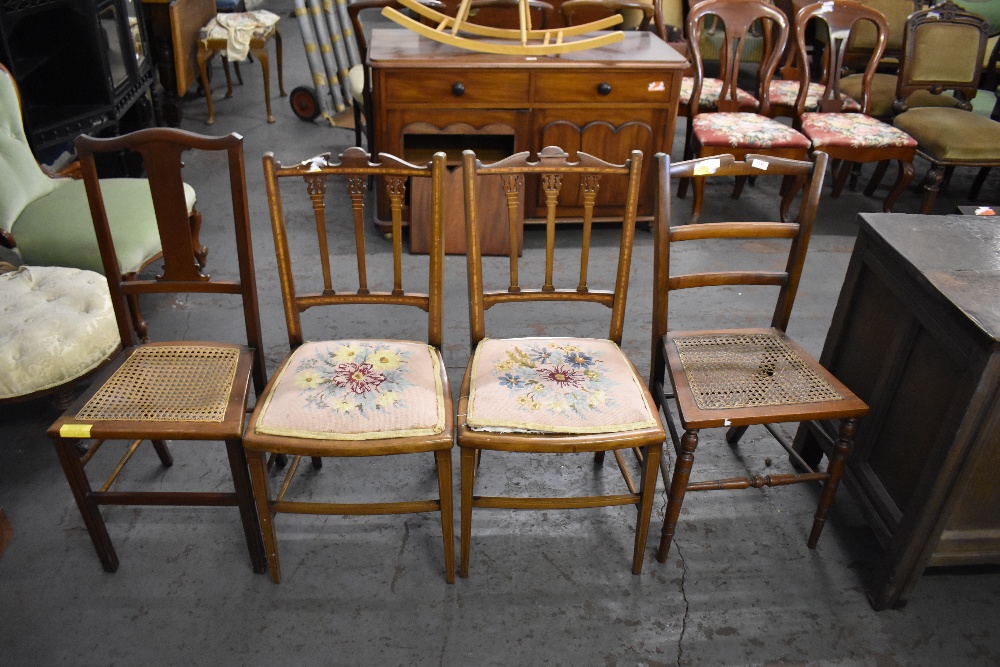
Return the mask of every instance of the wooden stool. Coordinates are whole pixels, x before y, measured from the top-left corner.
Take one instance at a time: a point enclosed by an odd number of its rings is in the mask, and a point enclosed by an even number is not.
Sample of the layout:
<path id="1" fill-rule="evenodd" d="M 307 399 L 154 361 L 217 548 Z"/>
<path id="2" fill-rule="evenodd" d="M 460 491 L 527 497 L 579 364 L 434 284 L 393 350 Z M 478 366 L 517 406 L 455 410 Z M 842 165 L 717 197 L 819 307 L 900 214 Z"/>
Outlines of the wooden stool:
<path id="1" fill-rule="evenodd" d="M 277 66 L 277 74 L 280 96 L 286 96 L 283 84 L 282 59 L 282 39 L 276 25 L 272 25 L 254 33 L 249 46 L 250 52 L 260 61 L 264 80 L 264 89 L 267 118 L 268 123 L 275 123 L 275 118 L 271 112 L 269 69 L 269 60 L 266 48 L 267 42 L 274 37 Z M 207 70 L 207 64 L 217 52 L 223 52 L 222 59 L 227 85 L 226 99 L 232 97 L 233 91 L 229 68 L 229 62 L 225 55 L 227 47 L 227 38 L 212 37 L 199 40 L 197 59 L 200 75 L 208 106 L 208 116 L 205 124 L 214 124 L 214 111 Z"/>

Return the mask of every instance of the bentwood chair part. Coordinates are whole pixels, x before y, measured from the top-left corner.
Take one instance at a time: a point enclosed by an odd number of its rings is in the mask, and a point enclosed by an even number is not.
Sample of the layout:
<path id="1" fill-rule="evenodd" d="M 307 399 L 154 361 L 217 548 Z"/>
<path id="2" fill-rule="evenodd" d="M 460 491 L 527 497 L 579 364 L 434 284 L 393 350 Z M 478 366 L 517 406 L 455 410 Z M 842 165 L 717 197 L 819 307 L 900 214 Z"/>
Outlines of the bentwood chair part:
<path id="1" fill-rule="evenodd" d="M 810 143 L 804 135 L 768 116 L 768 89 L 788 38 L 788 22 L 782 12 L 763 0 L 705 0 L 694 6 L 687 18 L 688 41 L 692 48 L 694 75 L 692 100 L 699 99 L 704 85 L 705 62 L 697 47 L 707 19 L 716 17 L 722 21 L 726 39 L 721 55 L 722 88 L 712 111 L 693 110 L 691 120 L 691 153 L 698 157 L 731 154 L 740 159 L 751 153 L 772 155 L 801 160 L 806 158 Z M 772 48 L 765 54 L 760 65 L 756 98 L 759 104 L 755 112 L 742 110 L 747 106 L 739 100 L 737 84 L 745 37 L 756 22 L 767 34 L 772 35 Z M 701 213 L 705 183 L 702 177 L 693 178 L 694 198 L 690 223 L 696 223 Z M 783 221 L 787 218 L 794 192 L 789 181 L 785 186 L 780 208 Z M 744 179 L 738 179 L 733 198 L 739 196 Z M 686 186 L 685 182 L 678 188 L 682 193 Z"/>
<path id="2" fill-rule="evenodd" d="M 737 176 L 780 175 L 807 184 L 795 222 L 718 222 L 671 227 L 670 182 L 705 170 L 706 159 L 669 164 L 669 156 L 657 154 L 658 199 L 656 207 L 654 295 L 650 389 L 668 424 L 677 461 L 667 484 L 668 501 L 657 559 L 665 562 L 687 491 L 755 488 L 805 482 L 824 482 L 807 547 L 814 548 L 824 525 L 852 445 L 857 421 L 869 408 L 785 333 L 799 282 L 818 204 L 827 158 L 822 152 L 815 152 L 813 163 L 750 154 L 742 162 L 725 155 L 710 166 L 716 175 Z M 699 331 L 672 331 L 668 324 L 669 295 L 675 290 L 735 285 L 777 286 L 778 297 L 769 328 L 718 329 Z M 750 425 L 763 425 L 807 472 L 792 474 L 768 474 L 708 481 L 690 481 L 694 455 L 703 429 L 727 427 L 726 439 L 734 447 Z M 783 270 L 741 270 L 680 273 L 673 269 L 671 252 L 675 244 L 690 241 L 730 242 L 734 239 L 751 239 L 743 248 L 765 252 L 771 238 L 790 244 Z M 810 469 L 774 423 L 840 419 L 839 431 L 826 473 Z M 680 430 L 675 422 L 671 403 L 675 403 Z M 816 431 L 830 441 L 826 430 L 817 426 Z"/>
<path id="3" fill-rule="evenodd" d="M 0 180 L 0 231 L 5 238 L 13 237 L 24 263 L 36 266 L 60 266 L 102 273 L 104 268 L 93 225 L 88 216 L 87 195 L 82 181 L 71 178 L 54 176 L 37 163 L 25 135 L 17 86 L 8 70 L 0 64 L 0 125 L 5 131 L 0 134 L 0 161 L 4 175 Z M 118 264 L 123 276 L 135 276 L 159 257 L 161 253 L 155 213 L 148 180 L 144 178 L 115 178 L 100 180 L 106 208 L 118 255 Z M 195 190 L 185 183 L 184 188 L 190 235 L 194 238 L 199 264 L 204 266 L 208 250 L 197 242 L 200 218 L 195 206 Z M 145 324 L 136 309 L 135 324 L 141 336 L 145 336 Z M 12 246 L 14 242 L 0 238 L 0 244 Z"/>
<path id="4" fill-rule="evenodd" d="M 899 165 L 898 179 L 887 195 L 883 205 L 883 212 L 890 212 L 895 202 L 913 177 L 913 161 L 918 143 L 906 133 L 869 115 L 871 85 L 887 41 L 888 25 L 880 13 L 854 0 L 833 0 L 809 5 L 798 11 L 796 22 L 796 43 L 802 70 L 802 81 L 808 83 L 810 74 L 806 45 L 806 32 L 810 23 L 825 24 L 829 38 L 826 53 L 827 84 L 814 110 L 809 111 L 807 95 L 801 88 L 796 103 L 796 113 L 802 133 L 810 139 L 813 151 L 824 151 L 835 164 L 835 179 L 832 196 L 839 197 L 853 164 L 877 162 L 876 175 L 870 182 L 865 194 L 871 196 L 889 162 L 895 160 Z M 861 24 L 875 25 L 876 41 L 862 79 L 859 114 L 844 101 L 840 84 L 849 37 Z"/>
<path id="5" fill-rule="evenodd" d="M 374 164 L 364 150 L 352 146 L 335 161 L 326 154 L 286 167 L 267 152 L 263 164 L 291 354 L 282 362 L 253 413 L 244 439 L 272 580 L 277 584 L 281 578 L 274 519 L 276 514 L 363 515 L 439 512 L 444 545 L 444 569 L 447 582 L 454 582 L 454 559 L 451 464 L 454 428 L 453 405 L 442 353 L 444 248 L 442 206 L 446 154 L 436 152 L 429 165 L 417 166 L 383 153 Z M 323 457 L 374 457 L 429 453 L 435 456 L 439 497 L 423 500 L 359 503 L 324 503 L 285 499 L 302 456 L 311 457 L 314 467 L 319 469 Z M 392 308 L 402 319 L 398 330 L 406 332 L 406 311 L 425 310 L 427 338 L 421 341 L 378 338 L 305 341 L 300 314 L 306 310 L 347 313 L 350 305 Z M 426 179 L 430 184 L 431 247 L 427 258 L 402 255 L 402 216 L 407 180 Z M 392 266 L 381 271 L 377 250 L 364 240 L 366 194 L 372 177 L 385 184 L 392 210 Z M 269 453 L 295 456 L 275 497 L 271 496 L 268 479 Z M 291 239 L 312 217 L 316 236 L 309 234 L 310 252 L 304 256 L 293 256 Z M 328 218 L 328 197 L 337 197 L 336 205 L 352 212 L 350 225 L 339 231 Z M 338 260 L 342 253 L 356 256 L 356 263 Z M 356 279 L 357 289 L 345 286 Z"/>
<path id="6" fill-rule="evenodd" d="M 651 510 L 655 499 L 656 474 L 664 433 L 644 383 L 621 347 L 642 157 L 636 150 L 624 165 L 613 165 L 578 151 L 576 163 L 560 148 L 546 147 L 533 163 L 526 151 L 484 167 L 471 150 L 463 153 L 471 341 L 473 354 L 463 379 L 458 408 L 457 440 L 461 453 L 461 576 L 468 576 L 473 509 L 566 509 L 634 505 L 637 510 L 632 571 L 640 574 Z M 479 469 L 482 452 L 562 454 L 594 452 L 599 462 L 612 450 L 625 479 L 628 493 L 565 497 L 505 497 L 477 495 L 473 485 L 490 471 L 487 459 Z M 487 338 L 486 311 L 497 306 L 506 313 L 558 308 L 561 301 L 579 307 L 598 303 L 611 309 L 607 338 L 556 337 L 535 332 L 526 338 Z M 593 237 L 593 210 L 602 188 L 627 187 L 613 289 L 592 287 L 588 255 Z M 483 187 L 501 187 L 506 197 L 509 222 L 509 263 L 506 275 L 487 281 L 481 257 L 477 199 Z M 521 267 L 518 258 L 518 207 L 532 181 L 541 189 L 547 208 L 544 277 L 541 267 Z M 566 228 L 555 223 L 561 197 L 584 209 L 582 233 L 574 229 L 565 235 L 579 234 L 579 273 L 575 269 L 568 245 L 559 244 L 559 265 L 570 262 L 569 276 L 556 272 L 556 234 Z M 643 450 L 640 483 L 635 485 L 621 451 L 636 448 Z M 542 282 L 540 288 L 522 285 L 521 275 L 529 275 L 532 268 Z"/>
<path id="7" fill-rule="evenodd" d="M 266 564 L 241 439 L 250 396 L 250 381 L 258 394 L 266 384 L 249 221 L 241 136 L 209 137 L 175 129 L 153 128 L 111 139 L 77 138 L 76 145 L 123 349 L 76 402 L 48 430 L 89 533 L 105 570 L 115 572 L 119 563 L 99 506 L 105 505 L 238 506 L 254 571 L 263 572 Z M 163 255 L 162 273 L 151 279 L 113 279 L 122 275 L 102 181 L 97 178 L 96 154 L 129 151 L 141 156 L 148 176 Z M 218 300 L 227 295 L 240 299 L 247 344 L 181 341 L 138 344 L 129 321 L 127 301 L 140 294 L 205 293 Z M 183 159 L 190 150 L 205 154 L 206 159 L 224 160 L 229 172 L 231 210 L 212 210 L 213 222 L 231 216 L 239 265 L 237 279 L 221 280 L 202 273 L 190 229 L 185 185 L 182 180 Z M 123 467 L 146 439 L 150 441 L 164 468 L 174 463 L 165 441 L 225 441 L 234 492 L 190 492 L 111 490 Z M 84 468 L 105 442 L 115 440 L 132 441 L 119 463 L 98 490 L 93 488 Z M 79 441 L 93 441 L 80 456 Z"/>
<path id="8" fill-rule="evenodd" d="M 930 213 L 938 192 L 950 171 L 959 166 L 979 167 L 979 172 L 972 185 L 970 199 L 976 199 L 991 167 L 1000 166 L 1000 123 L 972 111 L 971 101 L 976 95 L 982 71 L 990 24 L 978 15 L 965 11 L 950 1 L 910 15 L 904 37 L 904 57 L 898 80 L 895 109 L 898 113 L 892 123 L 917 141 L 917 155 L 931 164 L 922 184 L 923 192 L 920 213 Z M 910 108 L 908 100 L 915 91 L 924 91 L 957 100 L 958 106 Z"/>

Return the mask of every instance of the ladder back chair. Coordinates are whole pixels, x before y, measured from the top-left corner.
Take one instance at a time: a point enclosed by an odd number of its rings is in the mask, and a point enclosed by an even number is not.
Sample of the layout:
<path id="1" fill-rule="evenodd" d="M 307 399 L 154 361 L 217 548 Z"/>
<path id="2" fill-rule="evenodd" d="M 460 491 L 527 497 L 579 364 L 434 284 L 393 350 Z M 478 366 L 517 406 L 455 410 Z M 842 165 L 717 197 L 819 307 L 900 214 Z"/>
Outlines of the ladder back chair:
<path id="1" fill-rule="evenodd" d="M 975 201 L 991 167 L 1000 166 L 1000 123 L 972 111 L 971 101 L 977 94 L 989 33 L 989 23 L 979 15 L 965 11 L 950 1 L 910 15 L 904 36 L 904 57 L 897 84 L 894 125 L 914 138 L 917 143 L 916 154 L 931 164 L 922 184 L 923 192 L 919 213 L 931 213 L 937 193 L 956 166 L 979 167 L 979 172 L 973 183 L 969 197 Z M 912 107 L 909 103 L 910 96 L 919 90 L 957 102 L 955 107 Z M 944 95 L 945 91 L 952 91 L 954 95 Z"/>
<path id="2" fill-rule="evenodd" d="M 825 152 L 835 165 L 835 179 L 832 196 L 838 198 L 853 166 L 876 161 L 876 177 L 871 180 L 865 194 L 871 197 L 889 163 L 894 160 L 899 164 L 898 178 L 884 200 L 883 211 L 890 212 L 895 202 L 913 177 L 917 142 L 904 132 L 869 115 L 871 85 L 887 41 L 888 27 L 885 19 L 879 12 L 853 0 L 834 0 L 809 5 L 798 11 L 796 22 L 796 43 L 802 70 L 802 81 L 809 81 L 809 65 L 806 48 L 806 31 L 810 22 L 825 24 L 829 37 L 826 53 L 827 84 L 814 110 L 810 110 L 807 95 L 800 89 L 796 104 L 796 113 L 802 133 L 810 139 L 813 150 Z M 865 23 L 875 26 L 876 41 L 862 79 L 859 114 L 852 107 L 844 102 L 840 85 L 849 36 Z"/>
<path id="3" fill-rule="evenodd" d="M 740 159 L 751 153 L 805 160 L 810 146 L 809 139 L 799 132 L 769 117 L 767 92 L 788 38 L 788 22 L 782 12 L 763 0 L 703 0 L 692 9 L 687 18 L 688 39 L 693 48 L 694 86 L 691 99 L 699 99 L 704 83 L 704 62 L 697 46 L 706 19 L 717 17 L 723 22 L 726 40 L 721 52 L 722 89 L 712 111 L 694 110 L 690 119 L 691 133 L 691 155 L 698 157 L 731 154 Z M 743 44 L 751 27 L 755 23 L 761 24 L 765 33 L 773 37 L 772 46 L 760 63 L 756 98 L 759 103 L 756 112 L 744 110 L 745 106 L 739 99 L 737 81 L 742 60 Z M 694 198 L 690 223 L 696 223 L 700 215 L 704 196 L 705 179 L 698 177 L 693 179 Z M 785 188 L 780 211 L 783 220 L 787 218 L 794 193 L 788 183 Z M 744 179 L 738 181 L 732 197 L 739 197 Z M 679 186 L 679 195 L 684 196 L 687 180 Z"/>
<path id="4" fill-rule="evenodd" d="M 238 506 L 254 571 L 263 572 L 266 564 L 241 440 L 251 389 L 259 394 L 266 384 L 245 181 L 242 136 L 207 137 L 176 129 L 152 128 L 109 139 L 78 137 L 76 145 L 123 349 L 96 378 L 90 387 L 48 430 L 104 570 L 114 572 L 119 562 L 99 508 L 103 505 Z M 95 161 L 96 154 L 124 151 L 141 156 L 149 181 L 163 254 L 162 273 L 152 279 L 123 277 Z M 240 298 L 247 344 L 182 341 L 137 343 L 127 301 L 143 294 L 170 293 L 229 295 Z M 200 271 L 197 243 L 192 238 L 182 172 L 184 154 L 189 151 L 209 151 L 227 160 L 232 210 L 211 211 L 215 220 L 232 215 L 238 261 L 238 279 L 214 279 Z M 235 492 L 177 492 L 110 490 L 124 467 L 144 440 L 150 440 L 164 468 L 174 463 L 165 441 L 225 441 Z M 126 452 L 103 485 L 94 491 L 84 467 L 108 440 L 132 441 Z M 81 441 L 94 440 L 81 454 L 78 448 Z"/>
<path id="5" fill-rule="evenodd" d="M 827 159 L 823 152 L 816 152 L 812 163 L 751 154 L 739 162 L 728 156 L 669 164 L 669 156 L 657 154 L 658 199 L 656 207 L 654 292 L 650 389 L 667 422 L 677 459 L 670 480 L 664 476 L 669 494 L 657 558 L 664 563 L 676 530 L 686 491 L 756 488 L 822 480 L 824 485 L 808 542 L 809 549 L 815 547 L 843 473 L 853 441 L 857 420 L 869 409 L 785 333 L 802 270 L 816 212 Z M 808 183 L 795 222 L 720 222 L 671 227 L 671 180 L 688 177 L 700 172 L 731 176 L 779 175 Z M 672 331 L 668 324 L 669 295 L 673 290 L 736 285 L 778 286 L 778 297 L 769 328 L 748 328 L 695 331 Z M 772 474 L 707 481 L 690 481 L 694 456 L 702 429 L 727 427 L 726 440 L 735 446 L 749 425 L 763 425 L 806 472 L 798 474 Z M 747 252 L 763 246 L 762 239 L 787 239 L 790 248 L 782 270 L 738 270 L 680 273 L 671 269 L 671 246 L 681 242 L 748 238 Z M 840 419 L 839 434 L 826 473 L 812 470 L 773 423 Z M 674 420 L 671 402 L 675 402 L 680 430 Z"/>
<path id="6" fill-rule="evenodd" d="M 484 167 L 471 150 L 463 152 L 471 342 L 473 354 L 463 379 L 458 408 L 457 440 L 461 453 L 461 576 L 468 576 L 473 508 L 536 509 L 564 509 L 635 505 L 637 512 L 632 571 L 640 574 L 655 489 L 657 468 L 665 435 L 646 388 L 621 346 L 643 154 L 634 150 L 625 165 L 613 165 L 581 152 L 574 163 L 562 149 L 550 146 L 542 150 L 534 163 L 526 151 Z M 566 497 L 502 497 L 477 495 L 474 491 L 482 451 L 558 454 L 593 452 L 600 463 L 606 451 L 612 451 L 625 478 L 628 493 Z M 486 311 L 499 305 L 505 314 L 557 308 L 559 302 L 577 305 L 600 304 L 612 311 L 607 338 L 556 337 L 539 334 L 523 338 L 486 338 Z M 593 211 L 599 188 L 627 177 L 627 190 L 612 289 L 596 289 L 590 284 L 598 269 L 590 264 Z M 498 176 L 507 201 L 510 229 L 509 268 L 506 276 L 493 279 L 487 287 L 481 255 L 477 200 L 486 175 Z M 547 208 L 544 267 L 522 267 L 518 261 L 518 205 L 532 179 L 537 179 Z M 557 201 L 575 190 L 584 210 L 577 273 L 573 257 L 560 256 L 560 268 L 569 262 L 568 277 L 556 272 L 556 232 Z M 634 484 L 620 450 L 636 448 L 644 450 L 639 485 Z M 521 276 L 530 270 L 540 278 L 541 287 L 522 286 Z M 573 284 L 557 287 L 564 277 Z"/>
<path id="7" fill-rule="evenodd" d="M 454 547 L 451 468 L 454 425 L 452 396 L 442 356 L 444 246 L 442 204 L 446 154 L 436 152 L 429 165 L 417 166 L 383 153 L 374 164 L 364 150 L 352 146 L 335 161 L 327 154 L 288 167 L 278 163 L 270 152 L 264 155 L 263 164 L 291 355 L 283 360 L 253 413 L 244 440 L 272 580 L 277 584 L 281 578 L 274 522 L 275 514 L 356 515 L 440 512 L 444 544 L 444 568 L 447 582 L 454 582 Z M 315 469 L 321 467 L 322 457 L 367 457 L 434 453 L 439 497 L 426 500 L 359 503 L 323 503 L 285 499 L 302 456 L 311 457 Z M 381 338 L 305 340 L 301 318 L 303 311 L 346 306 L 384 306 L 405 317 L 405 308 L 426 312 L 426 341 Z M 404 289 L 402 215 L 407 179 L 429 179 L 431 247 L 427 257 L 407 259 Z M 367 186 L 373 176 L 386 184 L 392 211 L 391 268 L 378 262 L 376 244 L 367 243 L 364 236 Z M 267 453 L 295 456 L 275 497 L 270 496 Z M 304 234 L 308 218 L 313 218 L 315 238 L 310 238 L 309 254 L 293 256 L 290 234 Z M 336 205 L 352 214 L 344 230 L 333 227 L 327 200 L 339 195 Z M 335 251 L 357 260 L 331 261 Z M 332 308 L 347 315 L 346 307 Z M 298 192 L 298 205 L 290 195 Z M 356 289 L 345 286 L 356 280 Z"/>

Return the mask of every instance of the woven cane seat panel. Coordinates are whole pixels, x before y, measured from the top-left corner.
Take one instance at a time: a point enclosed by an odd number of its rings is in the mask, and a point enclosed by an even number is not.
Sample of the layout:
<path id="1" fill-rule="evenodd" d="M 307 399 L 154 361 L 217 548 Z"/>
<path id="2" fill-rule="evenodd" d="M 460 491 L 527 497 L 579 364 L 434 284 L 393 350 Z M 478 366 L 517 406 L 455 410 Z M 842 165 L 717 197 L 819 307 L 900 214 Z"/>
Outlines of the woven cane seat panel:
<path id="1" fill-rule="evenodd" d="M 441 375 L 443 364 L 439 351 L 426 343 L 372 339 L 327 341 L 306 343 L 298 347 L 281 370 L 263 404 L 255 429 L 255 433 L 320 440 L 348 440 L 353 441 L 435 435 L 444 432 L 446 395 Z"/>
<path id="2" fill-rule="evenodd" d="M 610 340 L 570 338 L 483 339 L 477 346 L 473 361 L 467 421 L 469 428 L 484 431 L 577 434 L 625 432 L 655 427 L 659 424 L 646 399 L 642 380 L 636 376 L 624 353 Z"/>
<path id="3" fill-rule="evenodd" d="M 795 352 L 777 334 L 728 334 L 681 336 L 673 339 L 696 404 L 702 410 L 763 407 L 842 400 L 843 396 L 824 379 L 811 370 Z"/>
<path id="4" fill-rule="evenodd" d="M 240 354 L 240 349 L 205 345 L 147 345 L 139 348 L 123 363 L 76 415 L 77 420 L 166 421 L 223 422 Z"/>

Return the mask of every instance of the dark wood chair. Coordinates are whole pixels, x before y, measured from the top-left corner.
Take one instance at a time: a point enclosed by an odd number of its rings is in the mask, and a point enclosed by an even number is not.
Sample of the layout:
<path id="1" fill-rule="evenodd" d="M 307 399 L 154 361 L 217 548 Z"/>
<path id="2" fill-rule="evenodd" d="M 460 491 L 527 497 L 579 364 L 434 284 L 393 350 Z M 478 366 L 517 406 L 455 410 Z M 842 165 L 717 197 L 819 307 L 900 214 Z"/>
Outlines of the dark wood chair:
<path id="1" fill-rule="evenodd" d="M 348 74 L 350 82 L 353 101 L 355 146 L 362 147 L 362 134 L 364 130 L 368 151 L 373 154 L 377 154 L 377 148 L 374 143 L 374 117 L 372 113 L 371 73 L 367 63 L 368 42 L 371 30 L 370 23 L 366 23 L 366 16 L 370 16 L 374 13 L 380 13 L 383 8 L 390 7 L 402 11 L 409 11 L 397 0 L 358 0 L 347 5 L 347 12 L 352 24 L 354 34 L 360 57 L 360 63 L 352 67 Z M 441 12 L 445 12 L 445 4 L 439 0 L 419 0 L 423 5 Z"/>
<path id="2" fill-rule="evenodd" d="M 111 139 L 77 138 L 76 145 L 123 349 L 96 378 L 90 387 L 48 430 L 89 533 L 105 571 L 114 572 L 119 563 L 100 510 L 100 505 L 238 506 L 254 571 L 263 573 L 266 564 L 241 440 L 251 389 L 259 393 L 266 384 L 249 221 L 241 136 L 209 137 L 175 129 L 153 128 Z M 148 176 L 163 253 L 162 273 L 152 279 L 115 279 L 122 277 L 95 162 L 96 154 L 124 151 L 141 156 Z M 175 293 L 230 295 L 241 300 L 247 344 L 179 341 L 138 344 L 131 325 L 127 301 L 141 294 Z M 237 280 L 214 279 L 202 273 L 192 237 L 181 172 L 186 151 L 209 151 L 224 158 L 229 172 L 231 211 L 214 211 L 211 218 L 232 216 L 239 263 Z M 143 441 L 150 440 L 163 466 L 170 467 L 174 461 L 166 445 L 166 440 L 225 441 L 235 491 L 189 492 L 110 490 L 119 473 Z M 132 441 L 121 461 L 97 491 L 92 488 L 84 467 L 108 440 Z M 82 456 L 77 447 L 82 440 L 93 440 Z"/>
<path id="3" fill-rule="evenodd" d="M 580 25 L 614 15 L 621 15 L 623 19 L 620 29 L 645 31 L 654 17 L 654 6 L 632 0 L 568 0 L 560 5 L 560 11 L 565 25 L 569 26 Z"/>
<path id="4" fill-rule="evenodd" d="M 762 153 L 799 160 L 806 159 L 810 145 L 809 139 L 799 132 L 768 116 L 768 89 L 788 38 L 788 23 L 782 12 L 763 0 L 705 0 L 694 6 L 687 18 L 688 39 L 693 61 L 694 79 L 691 99 L 700 99 L 705 79 L 705 62 L 697 46 L 707 20 L 715 17 L 722 21 L 726 47 L 721 50 L 720 76 L 722 83 L 719 95 L 711 110 L 692 109 L 689 124 L 691 128 L 690 154 L 698 157 L 731 154 L 740 159 L 751 153 Z M 741 67 L 744 40 L 754 24 L 761 25 L 765 35 L 771 35 L 772 42 L 759 67 L 756 98 L 759 103 L 755 112 L 746 110 L 746 104 L 739 96 L 737 82 Z M 696 223 L 700 215 L 704 196 L 704 178 L 693 178 L 694 198 L 690 223 Z M 795 193 L 788 182 L 780 207 L 782 219 L 786 219 Z M 744 179 L 739 179 L 732 197 L 739 197 Z M 679 186 L 679 195 L 683 196 L 686 186 L 686 181 Z"/>
<path id="5" fill-rule="evenodd" d="M 796 40 L 801 70 L 801 84 L 810 81 L 810 69 L 806 46 L 806 32 L 810 23 L 825 24 L 825 31 L 830 37 L 826 50 L 827 85 L 811 111 L 807 93 L 800 88 L 796 103 L 796 113 L 801 131 L 811 140 L 813 151 L 824 151 L 835 163 L 835 178 L 832 195 L 838 198 L 854 165 L 878 162 L 877 173 L 882 174 L 893 159 L 899 164 L 898 178 L 884 200 L 883 211 L 890 212 L 895 202 L 914 176 L 913 162 L 917 146 L 916 141 L 906 133 L 869 115 L 871 85 L 888 37 L 888 25 L 880 13 L 854 0 L 835 0 L 808 5 L 798 12 L 796 23 Z M 876 41 L 863 77 L 859 113 L 846 103 L 840 85 L 849 36 L 864 23 L 875 25 Z M 880 175 L 870 181 L 866 194 L 872 196 Z"/>
<path id="6" fill-rule="evenodd" d="M 725 222 L 672 226 L 670 186 L 674 178 L 688 178 L 704 169 L 705 159 L 670 164 L 668 156 L 657 154 L 658 197 L 656 207 L 654 292 L 650 389 L 668 424 L 677 460 L 668 483 L 668 502 L 657 559 L 665 562 L 687 491 L 755 488 L 805 482 L 824 482 L 808 545 L 813 549 L 824 525 L 851 448 L 857 421 L 869 408 L 785 334 L 800 279 L 820 195 L 827 159 L 823 152 L 815 152 L 814 163 L 750 154 L 742 162 L 725 155 L 712 167 L 716 176 L 779 176 L 807 184 L 795 222 Z M 716 329 L 700 331 L 674 331 L 669 328 L 669 295 L 675 290 L 733 285 L 768 285 L 780 288 L 769 328 Z M 806 473 L 757 475 L 710 481 L 689 481 L 701 429 L 727 427 L 726 441 L 735 446 L 750 425 L 764 425 Z M 671 266 L 672 245 L 688 241 L 708 241 L 718 239 L 754 239 L 745 249 L 770 247 L 763 239 L 785 239 L 790 245 L 784 270 L 739 270 L 680 273 Z M 772 424 L 813 420 L 840 420 L 839 435 L 826 473 L 813 470 L 792 449 L 791 442 Z M 672 402 L 676 405 L 679 429 L 673 417 Z"/>
<path id="7" fill-rule="evenodd" d="M 426 166 L 415 166 L 383 153 L 375 165 L 364 150 L 353 146 L 334 161 L 326 154 L 288 167 L 279 164 L 271 153 L 265 154 L 263 163 L 291 354 L 281 363 L 252 415 L 244 439 L 272 580 L 278 584 L 281 575 L 274 523 L 276 513 L 356 515 L 440 512 L 444 545 L 444 568 L 447 582 L 454 582 L 454 559 L 451 464 L 454 428 L 453 404 L 445 365 L 441 356 L 444 248 L 442 206 L 446 156 L 439 151 Z M 311 457 L 315 468 L 321 467 L 322 457 L 369 457 L 433 453 L 437 465 L 438 499 L 368 503 L 327 503 L 286 500 L 286 492 L 303 456 Z M 301 312 L 325 308 L 349 314 L 351 305 L 392 307 L 405 317 L 404 307 L 426 312 L 427 339 L 423 341 L 377 338 L 304 341 Z M 364 240 L 366 194 L 371 176 L 385 184 L 392 210 L 392 267 L 369 280 L 369 269 L 381 266 Z M 430 249 L 427 257 L 411 257 L 404 263 L 401 224 L 407 179 L 430 181 Z M 331 238 L 327 223 L 326 193 L 333 194 L 336 186 L 340 196 L 337 205 L 354 212 L 348 234 Z M 295 455 L 276 497 L 270 497 L 267 453 Z M 316 235 L 308 257 L 293 256 L 289 237 L 311 218 Z M 358 288 L 334 287 L 336 278 L 339 286 L 356 279 Z M 353 252 L 357 262 L 333 261 Z M 297 186 L 298 204 L 289 194 Z M 409 331 L 403 324 L 396 331 Z"/>
<path id="8" fill-rule="evenodd" d="M 485 167 L 470 150 L 463 155 L 472 356 L 463 380 L 458 407 L 457 441 L 461 452 L 461 576 L 468 576 L 473 508 L 538 509 L 564 509 L 635 505 L 637 513 L 632 569 L 636 575 L 641 571 L 650 515 L 655 499 L 656 473 L 665 435 L 645 385 L 620 347 L 634 235 L 642 156 L 637 150 L 624 165 L 613 165 L 578 151 L 576 163 L 562 149 L 547 146 L 533 163 L 525 151 Z M 515 497 L 479 496 L 474 489 L 482 452 L 565 454 L 594 451 L 599 463 L 612 450 L 626 481 L 627 493 L 569 497 Z M 607 338 L 561 338 L 541 335 L 525 338 L 486 338 L 486 311 L 498 305 L 504 312 L 558 309 L 559 301 L 581 306 L 598 303 L 610 308 L 611 316 Z M 625 202 L 613 289 L 596 289 L 590 285 L 589 262 L 594 207 L 600 193 L 621 194 L 624 186 Z M 506 196 L 509 221 L 509 268 L 505 276 L 486 282 L 481 254 L 477 203 L 484 183 L 501 188 Z M 547 212 L 544 278 L 541 265 L 536 267 L 541 287 L 522 286 L 517 237 L 519 203 L 534 186 L 542 189 L 535 196 L 545 199 Z M 567 236 L 578 235 L 579 272 L 575 271 L 574 258 L 559 260 L 571 264 L 566 274 L 558 274 L 564 287 L 556 287 L 556 234 L 566 228 L 555 223 L 560 198 L 584 209 L 582 234 L 574 229 Z M 635 447 L 643 450 L 640 484 L 634 484 L 621 452 Z M 482 176 L 499 176 L 500 184 Z M 565 257 L 567 246 L 560 244 L 560 253 Z"/>
<path id="9" fill-rule="evenodd" d="M 982 71 L 990 24 L 977 14 L 970 13 L 949 2 L 910 15 L 904 37 L 904 57 L 898 80 L 895 110 L 898 114 L 893 121 L 894 126 L 912 136 L 917 142 L 917 155 L 931 164 L 922 184 L 923 192 L 920 213 L 930 213 L 937 193 L 955 167 L 968 166 L 980 168 L 969 195 L 971 201 L 976 199 L 991 167 L 1000 166 L 1000 122 L 972 112 L 971 100 L 976 94 Z M 915 91 L 925 91 L 941 96 L 951 90 L 959 104 L 955 107 L 930 107 L 910 108 L 908 100 Z"/>

